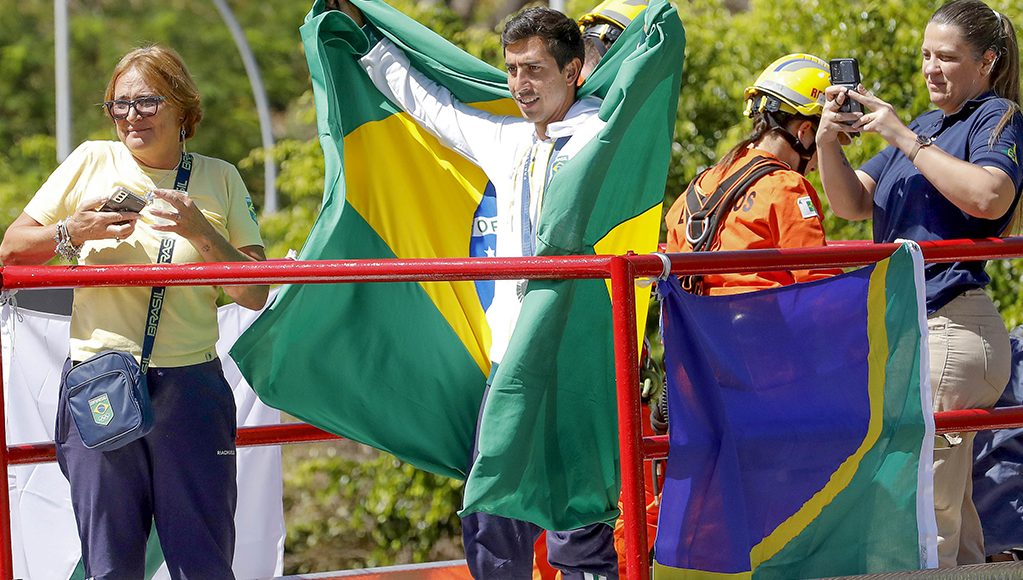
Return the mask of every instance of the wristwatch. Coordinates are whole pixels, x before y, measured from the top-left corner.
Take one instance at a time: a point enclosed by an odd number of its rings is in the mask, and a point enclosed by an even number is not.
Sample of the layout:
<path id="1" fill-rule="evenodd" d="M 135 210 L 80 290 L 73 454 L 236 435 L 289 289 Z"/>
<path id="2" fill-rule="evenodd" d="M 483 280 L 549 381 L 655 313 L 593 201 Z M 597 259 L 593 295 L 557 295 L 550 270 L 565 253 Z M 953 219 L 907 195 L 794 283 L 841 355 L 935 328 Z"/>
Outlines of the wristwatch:
<path id="1" fill-rule="evenodd" d="M 935 138 L 932 136 L 925 136 L 917 133 L 915 137 L 915 142 L 907 158 L 912 162 L 915 162 L 915 158 L 919 152 L 921 148 L 929 146 L 935 142 Z"/>

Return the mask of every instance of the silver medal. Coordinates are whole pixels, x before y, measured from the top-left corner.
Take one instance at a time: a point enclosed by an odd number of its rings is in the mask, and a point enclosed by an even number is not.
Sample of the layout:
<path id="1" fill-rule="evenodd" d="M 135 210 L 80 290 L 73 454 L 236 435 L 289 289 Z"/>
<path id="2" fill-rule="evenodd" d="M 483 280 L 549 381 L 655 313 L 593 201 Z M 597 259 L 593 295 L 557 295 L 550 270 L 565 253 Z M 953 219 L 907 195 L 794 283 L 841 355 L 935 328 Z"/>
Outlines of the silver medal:
<path id="1" fill-rule="evenodd" d="M 516 285 L 516 293 L 518 298 L 520 302 L 523 301 L 525 295 L 527 290 L 528 280 L 519 280 Z"/>

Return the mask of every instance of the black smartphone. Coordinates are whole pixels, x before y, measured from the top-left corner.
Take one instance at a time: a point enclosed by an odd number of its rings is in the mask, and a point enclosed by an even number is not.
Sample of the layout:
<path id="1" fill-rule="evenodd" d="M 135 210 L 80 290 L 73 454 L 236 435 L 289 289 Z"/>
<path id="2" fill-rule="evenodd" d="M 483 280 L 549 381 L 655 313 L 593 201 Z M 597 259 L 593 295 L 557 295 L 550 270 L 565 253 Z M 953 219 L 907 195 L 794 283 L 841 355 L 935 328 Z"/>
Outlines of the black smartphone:
<path id="1" fill-rule="evenodd" d="M 99 211 L 118 212 L 130 212 L 139 213 L 147 204 L 147 200 L 140 196 L 123 187 L 117 187 L 104 203 L 100 206 Z"/>
<path id="2" fill-rule="evenodd" d="M 861 82 L 861 78 L 857 60 L 854 58 L 838 58 L 829 60 L 830 70 L 831 84 L 846 87 L 851 91 L 855 91 Z M 863 113 L 863 107 L 859 102 L 855 101 L 846 95 L 845 101 L 839 110 L 842 113 L 856 112 Z"/>

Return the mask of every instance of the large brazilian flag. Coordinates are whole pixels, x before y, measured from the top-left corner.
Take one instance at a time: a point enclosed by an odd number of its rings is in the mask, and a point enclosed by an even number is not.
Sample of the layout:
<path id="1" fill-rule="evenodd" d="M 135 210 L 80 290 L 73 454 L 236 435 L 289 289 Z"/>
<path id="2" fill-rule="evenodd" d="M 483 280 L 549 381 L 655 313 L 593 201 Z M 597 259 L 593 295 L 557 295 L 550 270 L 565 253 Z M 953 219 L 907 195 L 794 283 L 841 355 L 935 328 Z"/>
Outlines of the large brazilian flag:
<path id="1" fill-rule="evenodd" d="M 244 374 L 264 401 L 318 427 L 387 451 L 419 467 L 467 481 L 465 511 L 484 511 L 532 521 L 549 529 L 568 529 L 613 518 L 620 493 L 609 287 L 604 280 L 530 282 L 508 353 L 494 373 L 485 409 L 480 408 L 491 367 L 485 310 L 492 296 L 491 282 L 288 285 L 231 351 Z M 325 189 L 322 210 L 300 256 L 302 260 L 459 257 L 484 254 L 492 246 L 493 187 L 479 169 L 436 140 L 376 90 L 355 59 L 369 48 L 365 34 L 343 13 L 329 11 L 317 0 L 301 30 L 313 83 L 320 138 L 325 158 Z M 655 249 L 682 71 L 684 35 L 678 13 L 663 0 L 654 2 L 625 32 L 579 91 L 579 98 L 594 95 L 604 99 L 599 113 L 607 127 L 551 179 L 538 225 L 538 255 L 642 253 Z M 464 102 L 496 114 L 518 114 L 502 72 L 469 55 L 380 1 L 354 0 L 369 21 L 407 53 L 412 65 Z M 479 459 L 468 465 L 477 416 L 480 420 Z"/>
<path id="2" fill-rule="evenodd" d="M 702 297 L 685 294 L 674 280 L 662 284 L 665 355 L 669 391 L 669 453 L 656 542 L 655 578 L 714 580 L 816 578 L 936 567 L 936 533 L 931 473 L 934 432 L 929 384 L 922 257 L 907 245 L 877 264 L 825 280 L 733 296 Z"/>

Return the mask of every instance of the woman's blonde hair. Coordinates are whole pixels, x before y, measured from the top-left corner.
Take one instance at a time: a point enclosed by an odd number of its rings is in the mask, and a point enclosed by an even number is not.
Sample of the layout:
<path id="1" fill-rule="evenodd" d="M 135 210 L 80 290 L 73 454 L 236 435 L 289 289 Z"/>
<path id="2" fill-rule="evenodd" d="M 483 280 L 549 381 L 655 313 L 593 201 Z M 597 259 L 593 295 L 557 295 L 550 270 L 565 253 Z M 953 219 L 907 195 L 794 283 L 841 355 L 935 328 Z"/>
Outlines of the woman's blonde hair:
<path id="1" fill-rule="evenodd" d="M 114 70 L 105 92 L 104 101 L 115 100 L 115 86 L 119 78 L 129 70 L 135 70 L 161 96 L 181 113 L 182 119 L 181 123 L 185 140 L 194 136 L 196 128 L 203 116 L 200 96 L 196 85 L 181 57 L 172 49 L 157 45 L 151 45 L 134 49 L 121 58 Z"/>

